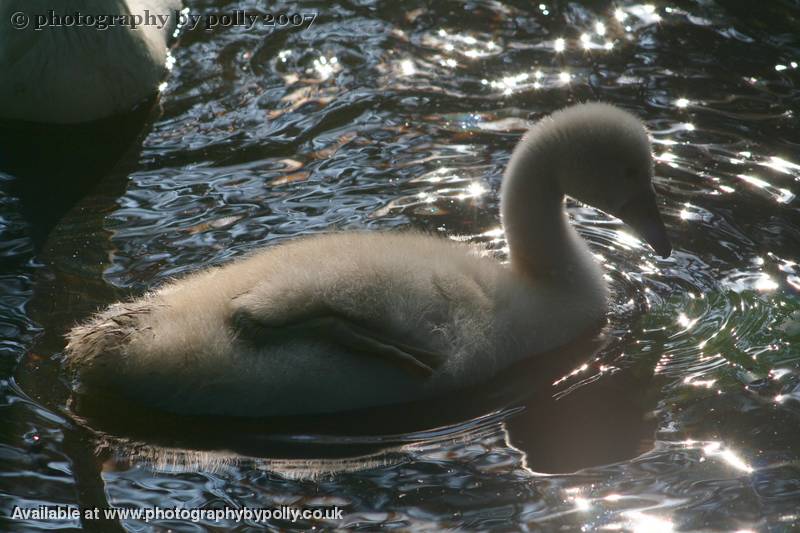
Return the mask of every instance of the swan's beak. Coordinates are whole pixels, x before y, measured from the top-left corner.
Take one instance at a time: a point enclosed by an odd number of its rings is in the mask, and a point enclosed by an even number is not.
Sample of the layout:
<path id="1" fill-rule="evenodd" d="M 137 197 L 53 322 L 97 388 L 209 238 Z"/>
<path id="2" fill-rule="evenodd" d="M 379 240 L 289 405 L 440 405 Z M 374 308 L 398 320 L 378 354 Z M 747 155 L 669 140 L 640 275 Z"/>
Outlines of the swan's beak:
<path id="1" fill-rule="evenodd" d="M 646 193 L 638 194 L 625 203 L 619 212 L 619 218 L 629 226 L 654 249 L 657 254 L 666 259 L 670 256 L 672 249 L 666 230 L 657 206 L 655 192 L 650 191 Z"/>

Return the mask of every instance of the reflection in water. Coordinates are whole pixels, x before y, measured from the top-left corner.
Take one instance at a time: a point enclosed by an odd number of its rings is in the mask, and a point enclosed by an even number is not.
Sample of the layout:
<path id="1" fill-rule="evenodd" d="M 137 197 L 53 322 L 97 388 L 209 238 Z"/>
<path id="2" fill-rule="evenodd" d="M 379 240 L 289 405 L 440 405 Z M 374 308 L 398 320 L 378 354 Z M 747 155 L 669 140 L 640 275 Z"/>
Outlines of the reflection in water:
<path id="1" fill-rule="evenodd" d="M 0 197 L 0 292 L 0 446 L 0 514 L 14 505 L 249 506 L 276 504 L 342 505 L 346 523 L 301 525 L 442 530 L 539 529 L 648 531 L 797 529 L 800 375 L 797 368 L 800 322 L 797 208 L 800 173 L 796 143 L 797 9 L 784 2 L 752 2 L 433 3 L 365 1 L 329 4 L 312 27 L 302 32 L 262 28 L 187 33 L 176 50 L 173 74 L 163 90 L 163 112 L 111 171 L 94 171 L 121 158 L 86 142 L 63 150 L 43 139 L 44 152 L 20 161 L 59 164 L 39 174 L 70 176 L 62 198 L 28 194 L 45 207 L 23 207 L 48 228 L 76 201 L 33 262 L 17 200 Z M 607 346 L 558 360 L 559 368 L 515 373 L 507 381 L 454 399 L 453 410 L 437 404 L 402 413 L 372 413 L 372 433 L 352 420 L 263 421 L 222 426 L 220 420 L 182 424 L 98 399 L 107 416 L 79 397 L 69 404 L 69 386 L 58 365 L 63 331 L 98 307 L 206 264 L 215 264 L 294 236 L 336 229 L 413 227 L 484 245 L 488 254 L 504 260 L 508 250 L 497 217 L 497 189 L 510 150 L 526 126 L 553 109 L 584 99 L 603 99 L 635 111 L 648 121 L 656 157 L 656 182 L 677 251 L 669 261 L 659 260 L 606 214 L 570 201 L 569 214 L 604 266 L 614 294 Z M 236 0 L 190 2 L 191 11 L 229 11 L 244 6 Z M 87 164 L 62 169 L 52 150 L 81 154 Z M 81 186 L 107 173 L 89 196 Z M 291 11 L 295 7 L 279 2 L 269 9 Z M 30 521 L 16 528 L 28 530 L 42 526 Z"/>
<path id="2" fill-rule="evenodd" d="M 20 122 L 0 122 L 0 173 L 8 174 L 2 183 L 2 191 L 19 202 L 19 211 L 27 223 L 27 237 L 32 238 L 34 247 L 38 249 L 43 245 L 51 230 L 67 212 L 119 163 L 122 156 L 141 132 L 144 124 L 153 114 L 153 101 L 142 104 L 130 114 L 78 125 L 42 125 Z M 118 195 L 124 184 L 119 182 Z"/>

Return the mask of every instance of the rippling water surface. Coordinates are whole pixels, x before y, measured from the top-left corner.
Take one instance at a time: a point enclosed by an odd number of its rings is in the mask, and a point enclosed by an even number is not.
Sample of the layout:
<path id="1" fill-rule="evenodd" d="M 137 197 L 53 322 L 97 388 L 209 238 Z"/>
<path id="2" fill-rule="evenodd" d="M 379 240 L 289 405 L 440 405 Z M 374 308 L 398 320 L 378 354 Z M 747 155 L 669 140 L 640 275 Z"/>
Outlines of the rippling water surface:
<path id="1" fill-rule="evenodd" d="M 6 517 L 14 506 L 61 505 L 140 507 L 342 506 L 346 519 L 338 526 L 365 528 L 501 530 L 793 530 L 800 527 L 800 215 L 800 129 L 797 121 L 800 8 L 795 2 L 493 2 L 364 2 L 270 3 L 273 12 L 319 11 L 317 21 L 306 31 L 234 28 L 183 32 L 159 107 L 150 114 L 142 136 L 99 181 L 96 189 L 67 213 L 38 254 L 32 250 L 18 199 L 0 198 L 0 292 L 0 513 Z M 468 417 L 444 405 L 343 419 L 247 422 L 164 420 L 130 406 L 80 411 L 57 362 L 66 329 L 98 307 L 183 273 L 297 236 L 338 229 L 417 228 L 484 245 L 502 261 L 506 252 L 496 204 L 502 171 L 521 132 L 537 118 L 569 103 L 599 98 L 638 113 L 651 129 L 657 162 L 656 185 L 676 252 L 660 260 L 617 221 L 592 208 L 569 203 L 569 214 L 605 266 L 614 294 L 609 344 L 595 354 L 588 350 L 561 365 L 558 379 L 536 385 L 536 371 L 462 395 Z M 261 2 L 190 1 L 193 13 L 264 9 Z M 128 530 L 224 528 L 237 524 L 157 522 L 125 521 Z M 13 530 L 76 528 L 79 523 L 0 520 Z M 79 164 L 62 171 L 75 178 L 88 172 Z M 334 527 L 336 522 L 296 524 Z"/>

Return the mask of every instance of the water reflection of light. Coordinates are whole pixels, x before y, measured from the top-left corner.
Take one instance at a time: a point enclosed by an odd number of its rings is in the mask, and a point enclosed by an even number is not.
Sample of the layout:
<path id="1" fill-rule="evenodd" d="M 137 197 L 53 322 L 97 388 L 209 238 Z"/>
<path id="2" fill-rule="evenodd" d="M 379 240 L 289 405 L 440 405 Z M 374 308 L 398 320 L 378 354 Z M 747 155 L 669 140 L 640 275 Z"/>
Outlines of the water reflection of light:
<path id="1" fill-rule="evenodd" d="M 778 64 L 774 66 L 775 70 L 779 72 L 782 71 L 786 70 L 788 68 L 786 65 L 780 64 Z"/>
<path id="2" fill-rule="evenodd" d="M 634 5 L 627 8 L 627 13 L 636 17 L 646 24 L 657 23 L 661 21 L 661 16 L 656 11 L 655 5 L 651 4 L 647 4 L 643 5 Z M 625 30 L 629 30 L 627 26 Z"/>
<path id="3" fill-rule="evenodd" d="M 690 103 L 689 99 L 684 98 L 680 98 L 675 101 L 675 105 L 679 108 L 686 108 Z"/>
<path id="4" fill-rule="evenodd" d="M 756 290 L 763 292 L 773 291 L 780 286 L 769 276 L 764 274 L 756 281 L 755 286 Z"/>
<path id="5" fill-rule="evenodd" d="M 791 170 L 800 171 L 800 165 L 791 162 L 779 157 L 771 156 L 769 161 L 761 162 L 760 164 L 782 173 L 788 174 L 792 174 Z"/>
<path id="6" fill-rule="evenodd" d="M 708 457 L 719 457 L 735 469 L 750 473 L 753 472 L 753 468 L 740 458 L 736 453 L 729 449 L 723 448 L 720 442 L 712 441 L 703 447 L 703 453 Z"/>
<path id="7" fill-rule="evenodd" d="M 510 94 L 520 87 L 529 77 L 529 73 L 522 73 L 512 76 L 506 76 L 498 80 L 494 80 L 490 82 L 487 80 L 482 80 L 482 84 L 488 84 L 493 88 L 502 90 L 503 94 Z M 533 88 L 538 88 L 536 82 Z M 536 74 L 541 75 L 537 70 Z"/>
<path id="8" fill-rule="evenodd" d="M 614 45 L 614 43 L 610 41 L 606 41 L 604 45 L 605 50 L 609 50 L 613 49 Z"/>
<path id="9" fill-rule="evenodd" d="M 589 49 L 591 45 L 591 38 L 589 34 L 585 33 L 583 33 L 580 37 L 581 42 L 584 49 Z"/>
<path id="10" fill-rule="evenodd" d="M 563 71 L 559 73 L 559 80 L 563 83 L 569 83 L 571 79 L 571 74 L 565 71 Z"/>
<path id="11" fill-rule="evenodd" d="M 574 500 L 575 505 L 578 510 L 583 510 L 581 511 L 589 510 L 591 507 L 590 501 L 584 498 L 580 497 L 575 497 Z"/>
<path id="12" fill-rule="evenodd" d="M 604 36 L 606 32 L 606 28 L 604 23 L 600 22 L 596 22 L 595 25 L 595 33 L 600 36 Z"/>
<path id="13" fill-rule="evenodd" d="M 574 370 L 568 374 L 563 376 L 555 381 L 554 381 L 552 385 L 555 386 L 565 381 L 571 377 L 575 376 L 581 373 L 586 371 L 589 367 L 589 365 L 585 363 L 580 367 Z"/>
<path id="14" fill-rule="evenodd" d="M 328 78 L 335 72 L 338 62 L 338 58 L 334 56 L 329 59 L 325 56 L 321 56 L 314 60 L 313 64 L 315 69 L 323 80 Z"/>
<path id="15" fill-rule="evenodd" d="M 684 123 L 683 126 L 685 130 L 690 131 L 694 131 L 695 129 L 695 128 L 694 124 L 690 123 Z"/>
<path id="16" fill-rule="evenodd" d="M 690 329 L 698 320 L 697 318 L 693 319 L 689 319 L 684 313 L 679 313 L 677 320 L 678 324 L 687 329 Z"/>
<path id="17" fill-rule="evenodd" d="M 465 197 L 471 198 L 475 198 L 480 196 L 486 193 L 487 191 L 480 182 L 472 182 L 467 188 L 466 192 Z"/>
<path id="18" fill-rule="evenodd" d="M 645 514 L 639 511 L 628 511 L 623 513 L 630 521 L 630 529 L 635 533 L 669 533 L 674 531 L 673 523 L 669 520 Z"/>
<path id="19" fill-rule="evenodd" d="M 406 76 L 411 76 L 416 73 L 416 69 L 413 62 L 407 59 L 402 61 L 401 61 L 400 65 L 402 74 Z"/>
<path id="20" fill-rule="evenodd" d="M 671 146 L 679 144 L 675 140 L 671 139 L 663 139 L 653 138 L 652 140 L 653 144 L 661 144 L 667 146 Z"/>
<path id="21" fill-rule="evenodd" d="M 700 379 L 696 379 L 692 376 L 688 376 L 683 380 L 684 384 L 691 385 L 697 387 L 704 387 L 709 389 L 716 383 L 715 379 L 704 380 Z"/>
<path id="22" fill-rule="evenodd" d="M 689 202 L 684 202 L 683 207 L 679 213 L 680 218 L 687 221 L 698 220 L 703 220 L 704 218 L 702 210 Z"/>
<path id="23" fill-rule="evenodd" d="M 765 188 L 769 187 L 769 183 L 761 179 L 750 175 L 740 174 L 736 176 L 746 182 L 761 188 Z"/>
<path id="24" fill-rule="evenodd" d="M 488 38 L 483 38 L 479 39 L 472 35 L 464 35 L 456 33 L 450 33 L 443 28 L 438 30 L 435 37 L 430 37 L 426 38 L 427 44 L 441 49 L 449 53 L 454 52 L 473 59 L 489 56 L 499 53 L 500 49 L 498 45 L 492 40 Z"/>
<path id="25" fill-rule="evenodd" d="M 436 201 L 436 197 L 432 194 L 425 192 L 421 192 L 417 194 L 419 195 L 418 196 L 423 202 L 428 203 L 433 203 Z"/>
<path id="26" fill-rule="evenodd" d="M 171 52 L 172 51 L 168 51 L 166 55 L 165 63 L 165 67 L 168 71 L 172 71 L 176 63 L 176 59 Z"/>
<path id="27" fill-rule="evenodd" d="M 566 44 L 565 39 L 561 38 L 557 38 L 554 42 L 554 50 L 557 52 L 562 52 L 565 50 Z"/>
<path id="28" fill-rule="evenodd" d="M 617 231 L 617 237 L 616 239 L 619 243 L 629 247 L 642 247 L 641 241 L 632 235 L 624 231 Z"/>

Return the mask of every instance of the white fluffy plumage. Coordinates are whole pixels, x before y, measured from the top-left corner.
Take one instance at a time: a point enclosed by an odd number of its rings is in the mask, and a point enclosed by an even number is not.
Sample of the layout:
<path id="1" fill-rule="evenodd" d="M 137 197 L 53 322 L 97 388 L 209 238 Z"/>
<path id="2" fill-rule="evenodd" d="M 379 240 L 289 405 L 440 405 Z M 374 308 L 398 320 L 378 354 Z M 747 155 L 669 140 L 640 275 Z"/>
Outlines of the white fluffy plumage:
<path id="1" fill-rule="evenodd" d="M 175 11 L 180 9 L 182 0 L 3 0 L 0 6 L 0 119 L 48 123 L 82 123 L 128 112 L 138 104 L 155 95 L 165 75 L 169 39 L 175 28 Z M 89 24 L 102 16 L 144 15 L 146 10 L 154 16 L 169 16 L 169 23 L 143 24 L 134 29 L 128 26 L 117 24 L 102 30 Z M 82 26 L 75 19 L 69 27 L 64 20 L 61 26 L 45 25 L 37 28 L 39 15 L 49 20 L 51 9 L 57 17 L 81 15 L 85 18 Z M 17 12 L 27 17 L 28 25 L 24 28 L 15 28 L 10 22 Z"/>
<path id="2" fill-rule="evenodd" d="M 562 204 L 565 192 L 582 200 L 594 200 L 613 212 L 635 199 L 652 198 L 652 163 L 646 131 L 633 115 L 603 104 L 583 104 L 557 113 L 534 126 L 515 150 L 503 181 L 502 214 L 510 249 L 510 266 L 503 265 L 466 244 L 412 232 L 344 232 L 299 239 L 262 250 L 226 265 L 198 272 L 129 302 L 116 304 L 69 332 L 65 359 L 86 387 L 106 386 L 151 406 L 177 413 L 255 416 L 332 412 L 417 400 L 483 381 L 515 362 L 557 348 L 600 326 L 606 312 L 607 290 L 600 267 L 568 221 Z M 427 372 L 404 363 L 409 352 L 424 360 Z M 387 349 L 373 350 L 375 339 Z"/>

